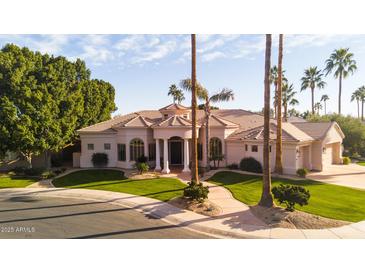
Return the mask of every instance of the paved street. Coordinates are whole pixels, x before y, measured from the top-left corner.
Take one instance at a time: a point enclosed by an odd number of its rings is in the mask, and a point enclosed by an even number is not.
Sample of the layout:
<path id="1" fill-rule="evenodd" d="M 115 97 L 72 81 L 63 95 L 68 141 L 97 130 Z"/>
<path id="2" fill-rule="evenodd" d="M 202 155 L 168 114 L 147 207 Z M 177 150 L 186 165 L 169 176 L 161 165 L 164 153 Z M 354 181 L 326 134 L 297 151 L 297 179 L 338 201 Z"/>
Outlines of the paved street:
<path id="1" fill-rule="evenodd" d="M 1 195 L 0 202 L 0 238 L 150 238 L 209 238 L 207 235 L 198 233 L 191 230 L 178 227 L 135 211 L 128 208 L 103 202 L 92 201 L 70 198 L 59 198 L 43 197 L 27 195 L 25 196 L 21 195 L 7 198 Z"/>

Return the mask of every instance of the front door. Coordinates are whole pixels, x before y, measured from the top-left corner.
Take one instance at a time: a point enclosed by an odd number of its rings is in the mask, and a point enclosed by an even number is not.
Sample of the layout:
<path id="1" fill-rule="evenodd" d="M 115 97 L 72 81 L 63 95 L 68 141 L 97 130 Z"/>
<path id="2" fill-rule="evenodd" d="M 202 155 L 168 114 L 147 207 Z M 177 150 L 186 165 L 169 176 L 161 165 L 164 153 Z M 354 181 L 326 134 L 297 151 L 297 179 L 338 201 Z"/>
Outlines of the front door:
<path id="1" fill-rule="evenodd" d="M 183 161 L 182 156 L 182 141 L 178 140 L 174 141 L 176 140 L 170 142 L 170 164 L 173 165 L 182 165 Z"/>

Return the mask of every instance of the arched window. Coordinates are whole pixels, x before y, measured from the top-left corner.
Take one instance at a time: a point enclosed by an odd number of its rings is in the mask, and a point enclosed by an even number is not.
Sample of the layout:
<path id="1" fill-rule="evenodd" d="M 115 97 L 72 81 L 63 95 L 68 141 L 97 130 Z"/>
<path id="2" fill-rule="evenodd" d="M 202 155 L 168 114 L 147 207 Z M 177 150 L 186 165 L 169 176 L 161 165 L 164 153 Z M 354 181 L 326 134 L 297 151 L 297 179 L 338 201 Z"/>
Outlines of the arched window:
<path id="1" fill-rule="evenodd" d="M 133 161 L 137 161 L 139 157 L 143 156 L 144 154 L 144 142 L 140 139 L 136 138 L 132 140 L 131 139 L 130 146 L 130 160 Z"/>
<path id="2" fill-rule="evenodd" d="M 222 154 L 222 143 L 220 139 L 216 137 L 214 137 L 210 139 L 210 156 L 213 157 L 221 156 Z"/>

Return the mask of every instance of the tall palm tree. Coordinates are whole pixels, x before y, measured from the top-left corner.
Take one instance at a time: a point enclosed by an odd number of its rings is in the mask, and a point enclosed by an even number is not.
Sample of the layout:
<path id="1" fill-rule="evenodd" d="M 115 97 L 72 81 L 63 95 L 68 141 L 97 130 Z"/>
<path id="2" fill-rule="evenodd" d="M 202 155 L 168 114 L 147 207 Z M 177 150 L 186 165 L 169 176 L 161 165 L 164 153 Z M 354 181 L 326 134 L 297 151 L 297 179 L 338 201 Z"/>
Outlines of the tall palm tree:
<path id="1" fill-rule="evenodd" d="M 360 99 L 362 107 L 361 110 L 361 120 L 364 121 L 364 112 L 365 96 L 365 86 L 362 86 L 360 89 Z"/>
<path id="2" fill-rule="evenodd" d="M 197 126 L 196 109 L 197 109 L 196 86 L 196 36 L 195 34 L 191 34 L 191 44 L 192 68 L 191 72 L 192 92 L 191 100 L 192 114 L 192 157 L 191 176 L 191 180 L 192 182 L 197 184 L 199 183 L 198 170 L 197 144 L 197 131 L 196 133 Z"/>
<path id="3" fill-rule="evenodd" d="M 266 34 L 265 66 L 264 87 L 264 133 L 263 156 L 263 183 L 262 194 L 259 203 L 259 205 L 266 207 L 271 207 L 274 205 L 273 201 L 273 197 L 271 191 L 271 176 L 270 169 L 269 152 L 270 130 L 270 71 L 271 63 L 270 65 L 271 53 L 271 49 L 272 39 L 271 34 Z"/>
<path id="4" fill-rule="evenodd" d="M 270 84 L 273 84 L 274 86 L 273 106 L 274 112 L 274 116 L 276 119 L 277 113 L 277 98 L 278 80 L 279 76 L 278 71 L 278 67 L 276 66 L 272 66 L 274 67 L 270 68 Z M 282 73 L 282 81 L 285 82 L 287 81 L 286 77 L 284 76 L 285 70 L 283 70 Z"/>
<path id="5" fill-rule="evenodd" d="M 229 100 L 234 100 L 234 94 L 232 90 L 227 88 L 224 88 L 220 91 L 210 96 L 208 90 L 203 87 L 200 83 L 196 83 L 197 87 L 197 96 L 199 99 L 204 100 L 205 124 L 205 129 L 206 161 L 206 169 L 209 170 L 210 168 L 210 142 L 209 144 L 210 136 L 210 129 L 209 122 L 211 115 L 211 110 L 212 108 L 211 103 L 224 102 L 231 101 Z M 180 85 L 182 88 L 188 91 L 191 91 L 191 79 L 188 78 L 181 80 Z"/>
<path id="6" fill-rule="evenodd" d="M 360 119 L 360 108 L 359 104 L 361 100 L 361 88 L 358 88 L 357 90 L 353 92 L 351 98 L 351 102 L 356 100 L 357 104 L 357 109 L 358 119 Z"/>
<path id="7" fill-rule="evenodd" d="M 326 94 L 322 95 L 320 102 L 321 101 L 322 103 L 322 100 L 324 104 L 324 108 L 325 116 L 327 114 L 326 107 L 326 103 L 329 99 L 329 96 Z"/>
<path id="8" fill-rule="evenodd" d="M 315 106 L 314 107 L 317 113 L 318 116 L 319 114 L 319 112 L 322 108 L 322 106 L 320 102 L 315 103 Z"/>
<path id="9" fill-rule="evenodd" d="M 301 87 L 301 91 L 305 90 L 309 88 L 310 88 L 311 92 L 312 112 L 313 115 L 315 113 L 314 104 L 314 92 L 315 88 L 321 89 L 325 87 L 326 83 L 322 80 L 323 74 L 322 72 L 321 74 L 321 70 L 318 70 L 317 67 L 310 67 L 304 71 L 304 75 L 301 79 L 302 82 Z"/>
<path id="10" fill-rule="evenodd" d="M 293 107 L 299 104 L 299 101 L 295 98 L 293 97 L 295 96 L 297 92 L 295 91 L 294 90 L 293 84 L 284 83 L 283 85 L 282 92 L 282 101 L 284 110 L 284 114 L 283 117 L 285 122 L 287 122 L 288 114 L 288 105 L 293 106 Z"/>
<path id="11" fill-rule="evenodd" d="M 276 150 L 276 154 L 275 169 L 276 173 L 281 174 L 283 173 L 282 158 L 282 81 L 283 71 L 282 67 L 283 53 L 283 34 L 279 34 L 279 39 L 278 62 L 278 75 L 277 88 L 276 97 L 277 103 L 276 101 L 277 109 L 277 127 Z"/>
<path id="12" fill-rule="evenodd" d="M 172 96 L 173 98 L 173 103 L 175 104 L 177 101 L 179 105 L 185 98 L 182 90 L 178 89 L 176 85 L 174 84 L 169 87 L 169 89 L 168 96 Z"/>
<path id="13" fill-rule="evenodd" d="M 333 72 L 335 79 L 339 78 L 339 83 L 338 106 L 338 114 L 341 114 L 341 103 L 342 83 L 342 79 L 347 78 L 350 74 L 352 75 L 357 69 L 356 61 L 353 58 L 354 54 L 349 52 L 349 48 L 341 48 L 334 51 L 326 61 L 326 66 L 325 70 L 326 72 L 326 76 L 332 72 Z"/>

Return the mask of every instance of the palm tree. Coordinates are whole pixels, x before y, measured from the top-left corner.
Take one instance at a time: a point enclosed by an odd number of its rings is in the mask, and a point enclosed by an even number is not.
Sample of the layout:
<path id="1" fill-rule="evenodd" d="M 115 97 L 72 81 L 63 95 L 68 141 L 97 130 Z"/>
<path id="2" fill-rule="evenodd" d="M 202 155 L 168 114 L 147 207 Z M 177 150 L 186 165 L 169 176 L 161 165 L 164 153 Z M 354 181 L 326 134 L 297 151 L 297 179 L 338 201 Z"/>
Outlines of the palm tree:
<path id="1" fill-rule="evenodd" d="M 365 87 L 363 86 L 361 93 L 361 94 L 360 98 L 362 103 L 362 107 L 361 118 L 363 122 L 364 120 L 364 112 L 365 96 Z"/>
<path id="2" fill-rule="evenodd" d="M 277 127 L 276 150 L 276 154 L 275 169 L 276 173 L 281 174 L 283 173 L 282 158 L 282 77 L 283 75 L 282 70 L 283 48 L 283 34 L 279 34 L 279 39 L 278 62 L 278 73 L 277 88 L 276 97 L 277 103 L 276 101 L 277 113 Z"/>
<path id="3" fill-rule="evenodd" d="M 175 104 L 177 100 L 178 104 L 179 104 L 184 100 L 185 100 L 184 94 L 183 94 L 182 90 L 178 89 L 176 85 L 174 84 L 169 87 L 169 89 L 168 96 L 172 96 L 173 98 L 173 103 Z"/>
<path id="4" fill-rule="evenodd" d="M 319 115 L 319 112 L 322 108 L 322 106 L 320 102 L 317 102 L 314 106 L 315 110 L 317 111 L 317 115 Z"/>
<path id="5" fill-rule="evenodd" d="M 197 125 L 196 110 L 197 106 L 196 91 L 196 36 L 195 34 L 191 34 L 191 43 L 192 69 L 191 73 L 192 93 L 192 97 L 191 101 L 192 109 L 192 158 L 191 175 L 191 179 L 192 183 L 193 183 L 199 184 L 198 169 L 197 145 L 197 131 L 196 133 Z"/>
<path id="6" fill-rule="evenodd" d="M 341 48 L 334 51 L 326 61 L 326 66 L 325 70 L 326 72 L 326 76 L 332 72 L 334 73 L 334 77 L 339 79 L 339 84 L 338 107 L 338 114 L 341 114 L 341 103 L 342 83 L 342 79 L 348 78 L 349 74 L 352 75 L 357 69 L 356 61 L 353 58 L 354 54 L 349 52 L 349 48 Z"/>
<path id="7" fill-rule="evenodd" d="M 210 142 L 209 144 L 210 136 L 210 129 L 209 122 L 211 115 L 211 110 L 212 108 L 211 103 L 224 102 L 231 101 L 229 100 L 234 100 L 234 94 L 232 90 L 227 88 L 224 88 L 220 91 L 210 96 L 208 90 L 203 87 L 200 83 L 196 83 L 197 87 L 197 97 L 202 100 L 204 100 L 205 124 L 205 128 L 206 162 L 206 169 L 209 170 L 210 168 Z M 191 91 L 191 79 L 188 78 L 181 80 L 180 85 L 182 88 L 188 91 Z"/>
<path id="8" fill-rule="evenodd" d="M 284 111 L 284 115 L 283 115 L 285 123 L 286 121 L 287 123 L 288 113 L 288 105 L 293 106 L 293 107 L 299 104 L 299 101 L 293 97 L 295 96 L 297 92 L 295 91 L 294 90 L 293 84 L 284 83 L 283 86 L 282 95 L 283 93 L 282 99 Z"/>
<path id="9" fill-rule="evenodd" d="M 329 96 L 325 94 L 323 95 L 322 96 L 320 101 L 322 102 L 323 100 L 324 104 L 324 106 L 325 116 L 327 114 L 326 109 L 326 101 L 330 100 L 329 99 Z"/>
<path id="10" fill-rule="evenodd" d="M 263 156 L 263 183 L 262 194 L 259 203 L 259 205 L 266 207 L 271 207 L 274 205 L 273 201 L 273 197 L 271 191 L 271 178 L 270 169 L 269 152 L 270 130 L 270 69 L 271 49 L 272 39 L 271 34 L 267 34 L 266 37 L 265 63 L 264 89 L 264 133 Z"/>
<path id="11" fill-rule="evenodd" d="M 316 113 L 315 112 L 314 107 L 314 92 L 315 88 L 322 89 L 326 84 L 322 79 L 323 75 L 320 70 L 317 69 L 317 67 L 310 67 L 304 71 L 304 75 L 301 79 L 302 82 L 301 87 L 301 91 L 305 90 L 309 88 L 310 88 L 311 92 L 312 100 L 312 114 Z"/>
<path id="12" fill-rule="evenodd" d="M 273 66 L 270 70 L 270 84 L 273 84 L 274 86 L 273 106 L 274 110 L 274 116 L 276 119 L 277 113 L 277 98 L 278 80 L 279 76 L 278 72 L 278 68 L 277 66 Z M 287 80 L 284 75 L 285 71 L 284 69 L 282 72 L 282 81 L 284 82 L 288 81 Z"/>
<path id="13" fill-rule="evenodd" d="M 357 107 L 358 119 L 360 119 L 360 108 L 359 104 L 361 100 L 361 88 L 358 88 L 357 90 L 353 92 L 351 98 L 351 102 L 355 100 L 356 100 L 357 104 Z"/>

